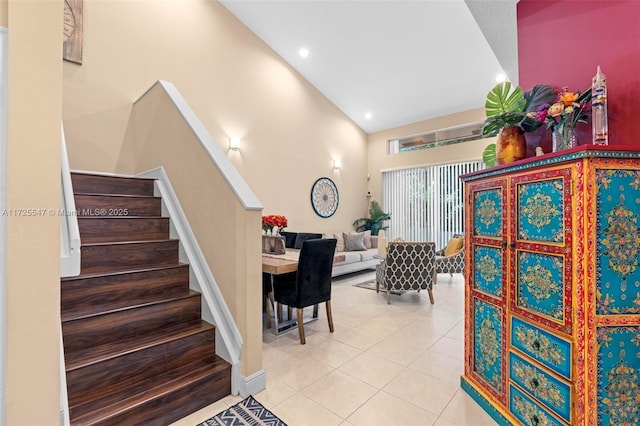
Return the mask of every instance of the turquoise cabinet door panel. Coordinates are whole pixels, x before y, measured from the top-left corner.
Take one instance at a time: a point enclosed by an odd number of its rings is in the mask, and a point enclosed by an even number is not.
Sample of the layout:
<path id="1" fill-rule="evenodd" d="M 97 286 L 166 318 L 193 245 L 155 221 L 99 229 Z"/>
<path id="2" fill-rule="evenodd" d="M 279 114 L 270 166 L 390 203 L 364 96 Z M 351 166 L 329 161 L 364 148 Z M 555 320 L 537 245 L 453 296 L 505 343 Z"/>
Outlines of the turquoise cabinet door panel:
<path id="1" fill-rule="evenodd" d="M 564 257 L 560 256 L 522 251 L 517 254 L 516 285 L 515 303 L 517 307 L 530 311 L 535 314 L 552 319 L 560 323 L 564 323 Z"/>
<path id="2" fill-rule="evenodd" d="M 571 387 L 567 384 L 557 379 L 516 354 L 510 353 L 509 365 L 510 379 L 519 386 L 544 404 L 556 414 L 563 418 L 565 421 L 570 422 L 571 412 Z"/>
<path id="3" fill-rule="evenodd" d="M 499 299 L 503 296 L 502 278 L 503 276 L 503 249 L 496 247 L 474 245 L 474 264 L 473 269 L 474 273 L 473 282 L 474 289 L 490 295 Z"/>
<path id="4" fill-rule="evenodd" d="M 474 224 L 473 235 L 476 236 L 493 237 L 498 238 L 503 237 L 503 211 L 505 207 L 503 200 L 503 188 L 491 188 L 489 189 L 476 191 L 473 195 Z"/>
<path id="5" fill-rule="evenodd" d="M 512 414 L 526 426 L 535 426 L 546 425 L 563 426 L 563 424 L 549 413 L 533 401 L 530 397 L 513 385 L 510 385 L 509 394 L 510 392 L 509 403 L 509 407 Z"/>
<path id="6" fill-rule="evenodd" d="M 597 344 L 597 391 L 598 425 L 640 425 L 640 326 L 608 326 L 596 328 Z"/>
<path id="7" fill-rule="evenodd" d="M 564 177 L 553 179 L 517 184 L 517 202 L 518 216 L 517 238 L 523 240 L 552 243 L 564 243 L 563 207 L 564 185 Z"/>
<path id="8" fill-rule="evenodd" d="M 502 395 L 504 391 L 504 352 L 503 329 L 503 310 L 498 307 L 474 297 L 473 328 L 474 326 L 473 345 L 473 369 L 476 375 L 483 379 L 494 390 L 497 395 Z"/>
<path id="9" fill-rule="evenodd" d="M 640 314 L 640 292 L 639 288 L 640 274 L 640 170 L 622 170 L 596 169 L 597 196 L 596 201 L 596 236 L 597 240 L 596 255 L 597 293 L 596 308 L 597 314 Z"/>
<path id="10" fill-rule="evenodd" d="M 523 321 L 516 317 L 512 317 L 511 322 L 511 345 L 559 374 L 570 380 L 571 378 L 571 362 L 572 356 L 571 343 L 554 335 Z"/>

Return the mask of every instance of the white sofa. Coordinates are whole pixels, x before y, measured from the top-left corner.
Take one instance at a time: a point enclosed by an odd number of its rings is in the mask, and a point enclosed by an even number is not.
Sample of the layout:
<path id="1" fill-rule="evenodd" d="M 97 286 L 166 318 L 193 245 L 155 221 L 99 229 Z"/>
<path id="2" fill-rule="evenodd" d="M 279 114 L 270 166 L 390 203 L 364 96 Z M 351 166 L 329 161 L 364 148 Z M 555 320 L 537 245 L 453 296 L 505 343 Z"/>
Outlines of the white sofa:
<path id="1" fill-rule="evenodd" d="M 336 256 L 344 256 L 344 260 L 339 261 L 334 263 L 332 271 L 332 277 L 338 276 L 367 269 L 375 269 L 376 265 L 380 263 L 378 252 L 378 236 L 371 236 L 371 247 L 365 250 L 351 251 L 340 250 L 341 247 L 344 247 L 344 242 L 340 245 L 340 238 L 337 248 Z M 286 232 L 282 232 L 285 239 L 287 249 L 295 249 L 295 245 L 298 233 Z M 336 234 L 322 234 L 300 233 L 305 238 L 335 238 Z"/>

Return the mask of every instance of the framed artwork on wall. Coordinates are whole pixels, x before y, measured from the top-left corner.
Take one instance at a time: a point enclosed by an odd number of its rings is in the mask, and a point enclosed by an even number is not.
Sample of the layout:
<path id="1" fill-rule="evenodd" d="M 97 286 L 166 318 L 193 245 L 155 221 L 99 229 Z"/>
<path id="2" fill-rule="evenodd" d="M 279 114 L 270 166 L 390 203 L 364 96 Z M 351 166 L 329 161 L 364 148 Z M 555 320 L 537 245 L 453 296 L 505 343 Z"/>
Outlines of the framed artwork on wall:
<path id="1" fill-rule="evenodd" d="M 83 0 L 64 0 L 63 31 L 63 59 L 78 64 L 82 64 L 83 42 Z"/>

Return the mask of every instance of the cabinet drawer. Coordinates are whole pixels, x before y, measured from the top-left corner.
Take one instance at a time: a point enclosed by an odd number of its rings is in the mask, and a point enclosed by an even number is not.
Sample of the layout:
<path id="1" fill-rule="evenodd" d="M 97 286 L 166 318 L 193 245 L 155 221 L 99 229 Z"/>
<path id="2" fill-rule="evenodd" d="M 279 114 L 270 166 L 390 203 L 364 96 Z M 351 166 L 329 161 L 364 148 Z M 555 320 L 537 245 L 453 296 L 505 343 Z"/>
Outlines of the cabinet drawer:
<path id="1" fill-rule="evenodd" d="M 543 371 L 523 358 L 514 353 L 510 353 L 509 362 L 510 380 L 543 403 L 552 411 L 569 423 L 571 419 L 571 386 L 555 378 L 551 375 Z"/>
<path id="2" fill-rule="evenodd" d="M 511 320 L 511 345 L 567 379 L 571 381 L 571 370 L 572 348 L 571 343 L 520 319 L 512 315 Z"/>
<path id="3" fill-rule="evenodd" d="M 564 424 L 531 399 L 531 398 L 512 384 L 510 384 L 509 391 L 509 411 L 526 426 L 553 425 L 560 426 L 564 426 Z"/>

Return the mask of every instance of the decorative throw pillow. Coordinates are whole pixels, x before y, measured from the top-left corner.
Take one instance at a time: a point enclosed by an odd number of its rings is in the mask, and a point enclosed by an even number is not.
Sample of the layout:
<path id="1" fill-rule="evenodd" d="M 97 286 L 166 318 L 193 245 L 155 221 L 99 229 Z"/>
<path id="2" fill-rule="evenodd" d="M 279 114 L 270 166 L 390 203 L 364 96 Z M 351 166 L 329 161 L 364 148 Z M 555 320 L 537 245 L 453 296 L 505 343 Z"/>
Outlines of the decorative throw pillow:
<path id="1" fill-rule="evenodd" d="M 344 252 L 345 250 L 345 242 L 342 233 L 338 233 L 334 234 L 335 239 L 337 240 L 336 249 L 337 252 Z"/>
<path id="2" fill-rule="evenodd" d="M 349 234 L 354 235 L 359 234 L 363 234 L 364 238 L 364 244 L 366 249 L 368 249 L 372 248 L 371 233 L 370 229 L 366 231 L 360 232 L 352 232 Z"/>
<path id="3" fill-rule="evenodd" d="M 356 234 L 343 234 L 344 241 L 345 245 L 345 251 L 365 251 L 366 249 L 364 242 L 364 233 L 358 233 Z"/>
<path id="4" fill-rule="evenodd" d="M 446 256 L 450 256 L 455 254 L 462 249 L 464 241 L 462 238 L 451 238 L 449 241 L 447 246 L 444 251 L 444 255 Z"/>

